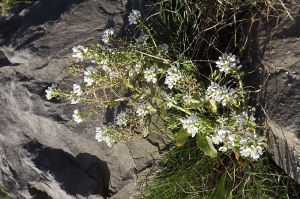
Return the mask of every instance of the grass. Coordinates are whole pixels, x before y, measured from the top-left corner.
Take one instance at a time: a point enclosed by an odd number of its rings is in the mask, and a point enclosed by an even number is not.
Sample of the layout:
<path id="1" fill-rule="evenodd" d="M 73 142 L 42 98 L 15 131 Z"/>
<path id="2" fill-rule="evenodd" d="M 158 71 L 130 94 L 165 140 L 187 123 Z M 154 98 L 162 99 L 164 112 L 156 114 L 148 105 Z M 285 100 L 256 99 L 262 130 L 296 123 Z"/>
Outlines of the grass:
<path id="1" fill-rule="evenodd" d="M 300 198 L 299 188 L 299 184 L 294 181 L 280 168 L 274 163 L 267 153 L 258 161 L 254 161 L 236 158 L 234 153 L 225 153 L 221 154 L 216 158 L 211 158 L 203 154 L 197 147 L 195 142 L 191 140 L 182 147 L 173 147 L 171 150 L 163 152 L 163 157 L 154 167 L 147 178 L 142 182 L 141 187 L 142 192 L 137 198 L 165 199 L 178 198 L 182 199 L 187 198 L 206 198 L 210 199 L 241 198 L 264 198 L 268 199 L 273 198 Z M 254 21 L 254 17 L 251 16 L 253 9 L 259 9 L 266 8 L 274 13 L 286 12 L 287 16 L 291 16 L 286 7 L 281 0 L 273 0 L 255 1 L 251 0 L 241 1 L 211 1 L 201 0 L 195 1 L 167 0 L 165 1 L 160 1 L 156 4 L 159 8 L 159 12 L 151 17 L 157 17 L 155 21 L 159 25 L 152 25 L 158 27 L 156 34 L 157 38 L 161 38 L 161 41 L 172 44 L 173 52 L 172 57 L 176 60 L 183 62 L 191 60 L 197 63 L 197 69 L 199 73 L 199 79 L 210 75 L 212 70 L 211 60 L 215 60 L 222 52 L 232 52 L 237 55 L 242 54 L 246 44 L 248 34 L 244 32 L 243 25 L 248 22 Z"/>
<path id="2" fill-rule="evenodd" d="M 0 16 L 1 16 L 8 10 L 14 7 L 24 4 L 30 3 L 36 0 L 0 0 Z"/>
<path id="3" fill-rule="evenodd" d="M 216 158 L 211 158 L 203 154 L 197 147 L 195 141 L 191 140 L 182 147 L 176 147 L 165 153 L 163 157 L 156 166 L 155 166 L 141 185 L 143 192 L 138 198 L 164 199 L 173 198 L 178 198 L 182 199 L 189 198 L 201 198 L 220 199 L 225 198 L 254 199 L 258 199 L 300 198 L 300 193 L 296 190 L 299 190 L 299 185 L 295 182 L 285 173 L 272 162 L 268 156 L 263 157 L 258 161 L 242 160 L 244 161 L 237 161 L 234 154 L 223 153 Z"/>
<path id="4" fill-rule="evenodd" d="M 7 193 L 4 187 L 0 185 L 0 199 L 11 199 L 11 198 Z"/>

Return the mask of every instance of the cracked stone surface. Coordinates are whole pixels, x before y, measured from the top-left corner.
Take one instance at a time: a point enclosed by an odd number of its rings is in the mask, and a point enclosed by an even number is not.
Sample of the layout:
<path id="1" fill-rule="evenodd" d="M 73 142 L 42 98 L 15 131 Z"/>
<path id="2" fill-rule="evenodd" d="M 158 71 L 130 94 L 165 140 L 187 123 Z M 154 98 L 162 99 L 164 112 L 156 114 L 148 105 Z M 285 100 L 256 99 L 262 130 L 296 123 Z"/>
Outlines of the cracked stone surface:
<path id="1" fill-rule="evenodd" d="M 300 47 L 299 49 L 300 41 L 300 1 L 298 1 L 286 3 L 286 8 L 289 12 L 289 15 L 280 5 L 274 6 L 277 10 L 275 11 L 263 6 L 261 11 L 258 11 L 256 17 L 259 20 L 252 24 L 253 29 L 250 34 L 250 45 L 247 46 L 250 53 L 248 62 L 254 67 L 256 67 L 260 72 L 261 81 L 256 83 L 261 84 L 261 100 L 263 104 L 262 116 L 264 114 L 269 130 L 267 137 L 268 139 L 268 149 L 276 163 L 282 168 L 296 181 L 300 184 L 300 175 L 299 171 L 300 165 L 300 110 Z"/>
<path id="2" fill-rule="evenodd" d="M 139 182 L 153 164 L 155 159 L 159 157 L 157 153 L 160 142 L 152 138 L 151 143 L 144 139 L 108 148 L 105 143 L 98 143 L 95 139 L 95 127 L 101 125 L 104 118 L 108 117 L 113 118 L 117 110 L 107 113 L 103 112 L 80 124 L 75 123 L 72 119 L 73 112 L 77 105 L 72 105 L 67 102 L 54 99 L 49 101 L 45 98 L 45 89 L 53 83 L 57 83 L 63 88 L 71 88 L 76 79 L 68 74 L 66 66 L 72 61 L 71 55 L 72 47 L 79 44 L 100 42 L 100 33 L 107 27 L 113 26 L 116 30 L 125 30 L 128 14 L 132 8 L 139 8 L 144 2 L 137 1 L 101 0 L 40 0 L 32 4 L 12 9 L 0 18 L 0 121 L 0 184 L 4 185 L 10 195 L 14 198 L 35 198 L 39 199 L 50 198 L 56 199 L 81 198 L 129 198 L 135 194 Z M 152 143 L 157 143 L 155 147 Z"/>

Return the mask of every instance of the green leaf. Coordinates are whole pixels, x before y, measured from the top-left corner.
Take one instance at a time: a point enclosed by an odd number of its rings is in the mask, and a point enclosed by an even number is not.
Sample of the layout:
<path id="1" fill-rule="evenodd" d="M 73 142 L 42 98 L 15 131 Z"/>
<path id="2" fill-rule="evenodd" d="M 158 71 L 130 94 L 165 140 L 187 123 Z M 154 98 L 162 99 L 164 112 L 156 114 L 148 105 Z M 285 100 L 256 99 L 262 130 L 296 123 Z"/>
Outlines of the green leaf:
<path id="1" fill-rule="evenodd" d="M 182 146 L 187 140 L 187 139 L 190 135 L 185 129 L 181 128 L 178 133 L 176 138 L 176 142 L 177 146 Z"/>
<path id="2" fill-rule="evenodd" d="M 211 194 L 210 193 L 209 199 L 232 199 L 232 195 L 230 194 L 231 190 L 231 186 L 226 186 L 226 176 L 228 175 L 224 174 L 221 179 L 217 187 L 215 188 Z"/>
<path id="3" fill-rule="evenodd" d="M 166 118 L 167 116 L 166 109 L 164 105 L 162 105 L 160 111 L 160 115 L 162 118 Z"/>
<path id="4" fill-rule="evenodd" d="M 199 148 L 207 155 L 211 157 L 217 157 L 218 153 L 216 149 L 214 147 L 210 137 L 206 136 L 202 135 L 204 134 L 198 133 L 197 136 L 197 144 L 198 148 Z"/>

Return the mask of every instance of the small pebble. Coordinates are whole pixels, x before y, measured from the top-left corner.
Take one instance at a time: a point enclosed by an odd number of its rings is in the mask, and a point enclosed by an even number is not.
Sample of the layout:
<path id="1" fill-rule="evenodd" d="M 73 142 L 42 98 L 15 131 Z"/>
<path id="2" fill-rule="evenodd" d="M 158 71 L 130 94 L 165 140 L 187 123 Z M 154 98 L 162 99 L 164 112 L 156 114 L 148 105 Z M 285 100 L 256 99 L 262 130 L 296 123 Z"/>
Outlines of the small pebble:
<path id="1" fill-rule="evenodd" d="M 285 72 L 288 76 L 289 72 L 288 71 Z"/>
<path id="2" fill-rule="evenodd" d="M 288 86 L 291 86 L 291 84 L 288 84 Z"/>

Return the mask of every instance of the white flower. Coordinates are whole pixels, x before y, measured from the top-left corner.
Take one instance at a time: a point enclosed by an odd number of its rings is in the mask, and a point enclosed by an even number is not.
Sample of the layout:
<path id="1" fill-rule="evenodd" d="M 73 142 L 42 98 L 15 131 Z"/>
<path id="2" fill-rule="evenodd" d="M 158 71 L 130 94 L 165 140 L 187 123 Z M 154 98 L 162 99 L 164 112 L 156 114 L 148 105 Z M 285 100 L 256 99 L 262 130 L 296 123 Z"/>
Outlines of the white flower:
<path id="1" fill-rule="evenodd" d="M 180 120 L 182 124 L 184 129 L 186 129 L 189 134 L 193 137 L 198 133 L 199 121 L 196 115 L 196 114 L 193 113 L 192 115 L 188 116 L 185 117 L 187 118 L 183 118 Z"/>
<path id="2" fill-rule="evenodd" d="M 53 84 L 53 82 L 51 87 L 49 87 L 47 88 L 49 89 L 45 90 L 46 94 L 46 98 L 49 100 L 56 95 L 54 94 L 53 90 L 57 88 L 57 84 Z"/>
<path id="3" fill-rule="evenodd" d="M 235 125 L 238 126 L 245 126 L 247 125 L 248 117 L 249 119 L 248 114 L 246 111 L 243 111 L 243 112 L 237 115 L 233 115 L 234 118 L 235 116 L 236 121 Z"/>
<path id="4" fill-rule="evenodd" d="M 83 121 L 83 120 L 80 114 L 78 109 L 75 109 L 74 111 L 73 118 L 75 122 L 80 123 Z"/>
<path id="5" fill-rule="evenodd" d="M 221 87 L 219 84 L 212 82 L 211 83 L 211 84 L 207 89 L 205 93 L 208 98 L 211 99 L 215 100 L 215 101 L 220 103 L 224 106 L 225 106 L 232 100 L 234 95 L 237 91 L 235 89 L 231 88 L 227 88 L 227 86 L 225 85 Z"/>
<path id="6" fill-rule="evenodd" d="M 250 115 L 249 120 L 254 122 L 256 119 L 253 115 Z"/>
<path id="7" fill-rule="evenodd" d="M 156 73 L 156 66 L 151 66 L 150 68 L 146 68 L 146 70 L 144 72 L 144 78 L 145 78 L 147 82 L 152 83 L 150 82 L 155 83 L 157 82 Z"/>
<path id="8" fill-rule="evenodd" d="M 241 145 L 245 145 L 247 143 L 248 137 L 242 136 L 244 137 L 241 137 L 239 142 Z"/>
<path id="9" fill-rule="evenodd" d="M 244 145 L 241 147 L 240 148 L 240 154 L 245 157 L 250 157 L 254 160 L 256 160 L 263 154 L 263 150 L 262 146 L 264 143 L 263 144 L 264 139 L 263 138 L 256 135 L 257 134 L 252 134 L 251 136 L 247 137 L 242 137 L 240 140 L 240 144 Z"/>
<path id="10" fill-rule="evenodd" d="M 95 73 L 95 69 L 91 66 L 90 66 L 86 68 L 86 71 L 84 71 L 84 82 L 88 83 L 87 84 L 87 86 L 91 86 L 94 82 L 93 75 Z"/>
<path id="11" fill-rule="evenodd" d="M 145 46 L 146 44 L 147 46 L 147 41 L 149 37 L 146 35 L 142 33 L 139 38 L 136 39 L 137 44 L 140 44 Z"/>
<path id="12" fill-rule="evenodd" d="M 109 40 L 109 38 L 112 34 L 113 36 L 114 30 L 113 28 L 109 28 L 111 29 L 107 29 L 103 31 L 101 35 L 102 35 L 102 41 L 104 44 L 108 44 Z"/>
<path id="13" fill-rule="evenodd" d="M 220 146 L 219 151 L 224 152 L 228 151 L 227 150 L 227 147 L 223 147 L 225 146 L 221 147 Z"/>
<path id="14" fill-rule="evenodd" d="M 152 114 L 156 112 L 156 109 L 150 105 L 140 105 L 137 110 L 136 112 L 139 117 L 144 117 L 149 114 Z"/>
<path id="15" fill-rule="evenodd" d="M 217 65 L 215 66 L 217 67 L 221 70 L 220 71 L 225 73 L 226 74 L 232 73 L 233 72 L 241 68 L 242 66 L 237 64 L 241 63 L 240 62 L 238 58 L 237 60 L 234 54 L 233 56 L 232 53 L 227 54 L 225 53 L 221 56 L 223 57 L 219 57 L 219 61 L 216 62 Z"/>
<path id="16" fill-rule="evenodd" d="M 165 80 L 165 84 L 167 84 L 170 89 L 172 89 L 182 77 L 182 75 L 179 69 L 179 64 L 176 66 L 174 66 L 174 65 L 169 68 L 168 67 L 167 75 Z"/>
<path id="17" fill-rule="evenodd" d="M 110 70 L 110 69 L 107 64 L 108 64 L 108 61 L 107 60 L 103 60 L 100 62 L 100 66 L 104 71 L 109 72 Z"/>
<path id="18" fill-rule="evenodd" d="M 80 101 L 79 100 L 71 98 L 71 104 L 76 104 Z"/>
<path id="19" fill-rule="evenodd" d="M 82 52 L 86 53 L 88 50 L 88 48 L 86 47 L 81 46 L 83 45 L 77 45 L 79 46 L 74 46 L 72 49 L 73 53 L 72 57 L 74 57 L 78 59 L 75 61 L 80 61 L 78 60 L 82 61 L 83 60 L 83 56 Z"/>
<path id="20" fill-rule="evenodd" d="M 167 54 L 168 52 L 169 45 L 168 47 L 168 45 L 164 43 L 165 44 L 160 44 L 158 47 L 159 51 L 164 54 Z"/>
<path id="21" fill-rule="evenodd" d="M 138 75 L 139 74 L 142 66 L 142 63 L 139 61 L 137 61 L 135 67 L 135 71 Z"/>
<path id="22" fill-rule="evenodd" d="M 186 93 L 183 97 L 183 101 L 186 106 L 188 106 L 192 104 L 194 104 L 198 102 L 200 102 L 194 99 L 193 98 L 192 96 L 187 93 L 187 95 Z"/>
<path id="23" fill-rule="evenodd" d="M 231 141 L 231 145 L 234 145 L 235 135 L 231 133 L 233 129 L 230 127 L 224 127 L 220 129 L 217 129 L 213 132 L 215 132 L 215 135 L 211 136 L 213 143 L 218 145 L 218 144 L 222 143 L 229 144 L 226 142 Z"/>
<path id="24" fill-rule="evenodd" d="M 228 133 L 228 139 L 233 142 L 234 140 L 235 142 L 235 135 L 230 133 L 229 135 Z"/>
<path id="25" fill-rule="evenodd" d="M 77 96 L 81 96 L 83 93 L 82 89 L 81 91 L 81 86 L 77 84 L 73 84 L 73 93 L 77 95 Z"/>
<path id="26" fill-rule="evenodd" d="M 126 126 L 128 121 L 126 112 L 122 112 L 118 114 L 116 118 L 116 124 L 120 126 Z"/>
<path id="27" fill-rule="evenodd" d="M 135 65 L 136 66 L 133 66 L 127 65 L 126 68 L 129 73 L 130 78 L 131 77 L 135 74 L 139 74 L 141 70 L 142 64 L 140 61 L 137 61 Z"/>
<path id="28" fill-rule="evenodd" d="M 128 17 L 129 22 L 130 26 L 132 24 L 137 24 L 137 22 L 139 18 L 141 15 L 140 11 L 136 10 L 133 9 L 129 16 Z"/>
<path id="29" fill-rule="evenodd" d="M 228 118 L 219 116 L 217 120 L 215 121 L 219 123 L 221 127 L 225 126 L 227 124 Z"/>
<path id="30" fill-rule="evenodd" d="M 166 98 L 166 102 L 167 108 L 170 108 L 174 106 L 175 105 L 177 105 L 177 102 L 174 97 L 170 96 L 171 95 L 167 95 Z"/>
<path id="31" fill-rule="evenodd" d="M 247 146 L 243 146 L 238 150 L 240 150 L 240 154 L 245 157 L 249 157 L 251 152 L 251 149 Z"/>
<path id="32" fill-rule="evenodd" d="M 213 135 L 212 137 L 211 135 L 212 142 L 217 145 L 224 142 L 223 138 L 221 136 L 217 135 Z"/>
<path id="33" fill-rule="evenodd" d="M 114 78 L 118 78 L 119 76 L 119 72 L 115 71 L 110 71 L 109 74 L 108 74 L 110 79 Z"/>
<path id="34" fill-rule="evenodd" d="M 107 135 L 108 131 L 108 130 L 107 126 L 103 125 L 100 127 L 96 127 L 96 133 L 95 138 L 98 142 L 105 141 L 107 145 L 107 146 L 111 147 L 113 142 L 115 141 Z"/>
<path id="35" fill-rule="evenodd" d="M 149 112 L 144 105 L 140 105 L 137 110 L 136 112 L 139 117 L 146 117 L 144 116 L 148 115 Z"/>
<path id="36" fill-rule="evenodd" d="M 251 145 L 250 151 L 250 155 L 253 160 L 257 160 L 263 153 L 262 147 L 260 146 L 255 146 Z"/>

